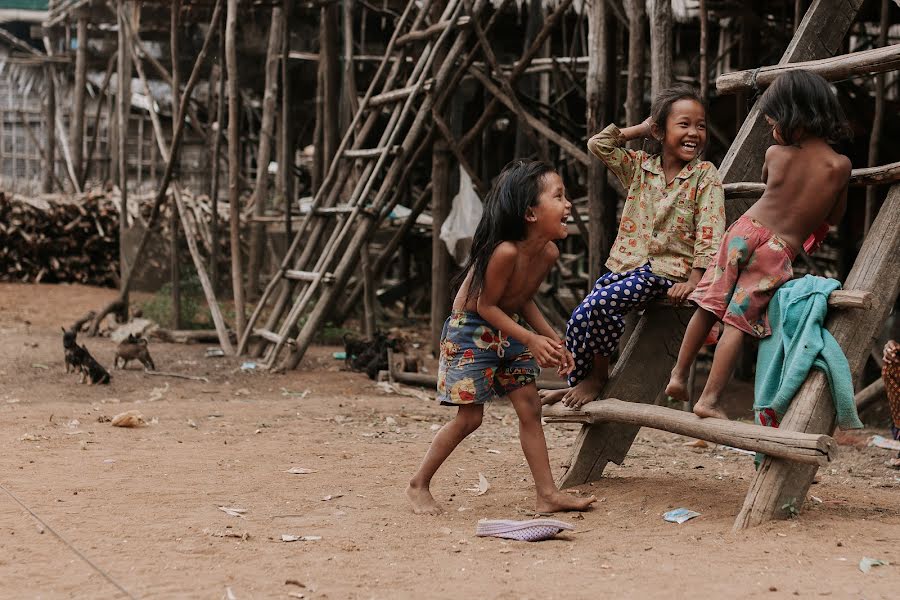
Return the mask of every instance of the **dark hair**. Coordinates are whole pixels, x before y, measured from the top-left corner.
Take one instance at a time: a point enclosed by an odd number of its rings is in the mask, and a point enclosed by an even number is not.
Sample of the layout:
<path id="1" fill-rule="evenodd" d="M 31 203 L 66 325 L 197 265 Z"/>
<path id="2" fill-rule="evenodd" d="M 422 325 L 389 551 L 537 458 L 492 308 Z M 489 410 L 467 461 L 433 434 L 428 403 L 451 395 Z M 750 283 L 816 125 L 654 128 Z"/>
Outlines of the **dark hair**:
<path id="1" fill-rule="evenodd" d="M 706 104 L 697 89 L 687 84 L 677 84 L 660 91 L 655 97 L 651 106 L 651 116 L 654 122 L 661 131 L 665 131 L 666 122 L 669 115 L 675 102 L 684 99 L 692 100 L 698 103 L 706 110 Z"/>
<path id="2" fill-rule="evenodd" d="M 471 268 L 473 274 L 467 293 L 467 301 L 481 292 L 488 262 L 495 248 L 503 241 L 517 241 L 525 238 L 526 230 L 526 210 L 537 204 L 542 185 L 541 180 L 546 174 L 555 172 L 554 168 L 541 161 L 518 159 L 507 164 L 502 171 L 485 199 L 483 214 L 474 234 L 472 246 L 468 259 L 457 280 L 464 278 Z"/>
<path id="3" fill-rule="evenodd" d="M 849 138 L 851 134 L 844 112 L 829 83 L 820 75 L 804 70 L 793 70 L 780 75 L 763 94 L 759 102 L 760 112 L 774 120 L 781 136 L 788 145 L 796 144 L 798 133 L 822 138 L 830 144 Z"/>

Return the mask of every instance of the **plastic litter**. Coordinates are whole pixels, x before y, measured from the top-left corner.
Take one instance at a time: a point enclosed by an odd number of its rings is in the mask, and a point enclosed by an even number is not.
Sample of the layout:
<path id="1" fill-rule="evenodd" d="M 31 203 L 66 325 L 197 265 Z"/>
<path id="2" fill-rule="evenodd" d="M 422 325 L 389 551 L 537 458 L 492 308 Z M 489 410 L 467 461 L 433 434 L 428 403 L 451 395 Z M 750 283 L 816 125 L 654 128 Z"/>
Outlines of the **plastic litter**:
<path id="1" fill-rule="evenodd" d="M 886 561 L 879 559 L 875 559 L 867 557 L 863 557 L 859 563 L 859 570 L 864 573 L 868 573 L 872 567 L 882 566 L 886 566 L 890 564 Z"/>
<path id="2" fill-rule="evenodd" d="M 874 435 L 870 440 L 868 445 L 886 449 L 900 450 L 900 440 L 893 440 L 884 437 L 880 435 Z"/>
<path id="3" fill-rule="evenodd" d="M 696 512 L 685 508 L 677 508 L 663 514 L 664 521 L 681 524 L 693 518 L 701 516 L 701 513 Z"/>

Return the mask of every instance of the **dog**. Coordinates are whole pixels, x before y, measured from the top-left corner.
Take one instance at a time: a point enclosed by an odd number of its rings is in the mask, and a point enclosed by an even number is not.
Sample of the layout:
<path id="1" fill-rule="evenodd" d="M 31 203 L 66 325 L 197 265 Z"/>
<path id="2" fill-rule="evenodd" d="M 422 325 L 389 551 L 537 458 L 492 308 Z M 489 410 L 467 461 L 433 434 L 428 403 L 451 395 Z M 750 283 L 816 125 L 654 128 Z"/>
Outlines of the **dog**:
<path id="1" fill-rule="evenodd" d="M 120 368 L 118 365 L 120 358 L 122 361 L 122 369 L 127 368 L 127 364 L 132 360 L 137 360 L 143 365 L 145 369 L 155 371 L 155 365 L 150 355 L 148 348 L 148 343 L 146 339 L 129 334 L 128 338 L 119 343 L 114 360 L 114 368 Z"/>
<path id="2" fill-rule="evenodd" d="M 109 384 L 111 379 L 110 373 L 91 356 L 86 347 L 82 345 L 80 348 L 84 354 L 84 358 L 81 364 L 81 384 L 86 382 L 90 385 L 97 384 Z"/>
<path id="3" fill-rule="evenodd" d="M 80 372 L 86 356 L 86 352 L 77 342 L 77 330 L 67 330 L 62 327 L 63 335 L 63 344 L 65 359 L 65 373 L 76 372 Z"/>

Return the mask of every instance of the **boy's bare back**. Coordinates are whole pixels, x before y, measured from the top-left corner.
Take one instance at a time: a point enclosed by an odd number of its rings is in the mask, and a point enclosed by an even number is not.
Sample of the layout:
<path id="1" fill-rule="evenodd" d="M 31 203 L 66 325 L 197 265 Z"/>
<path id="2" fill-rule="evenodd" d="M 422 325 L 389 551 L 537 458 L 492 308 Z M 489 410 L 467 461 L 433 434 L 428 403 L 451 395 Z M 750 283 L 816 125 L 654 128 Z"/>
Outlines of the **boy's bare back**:
<path id="1" fill-rule="evenodd" d="M 554 243 L 548 242 L 540 248 L 529 248 L 527 242 L 504 241 L 496 247 L 490 259 L 489 270 L 485 275 L 484 290 L 490 292 L 500 286 L 500 296 L 496 303 L 506 314 L 515 314 L 520 312 L 525 304 L 531 301 L 559 257 L 559 250 Z M 456 296 L 453 305 L 454 310 L 477 311 L 478 297 L 471 297 L 466 305 L 466 299 L 472 276 L 471 271 L 465 279 Z M 493 271 L 492 267 L 502 273 L 509 273 L 507 281 L 495 281 L 487 276 Z"/>
<path id="2" fill-rule="evenodd" d="M 852 165 L 847 157 L 836 152 L 823 140 L 813 137 L 795 145 L 773 145 L 767 150 L 763 170 L 763 180 L 766 184 L 766 190 L 763 195 L 746 213 L 760 222 L 791 245 L 796 250 L 802 248 L 803 243 L 824 221 L 835 225 L 843 215 L 846 207 L 847 185 Z"/>

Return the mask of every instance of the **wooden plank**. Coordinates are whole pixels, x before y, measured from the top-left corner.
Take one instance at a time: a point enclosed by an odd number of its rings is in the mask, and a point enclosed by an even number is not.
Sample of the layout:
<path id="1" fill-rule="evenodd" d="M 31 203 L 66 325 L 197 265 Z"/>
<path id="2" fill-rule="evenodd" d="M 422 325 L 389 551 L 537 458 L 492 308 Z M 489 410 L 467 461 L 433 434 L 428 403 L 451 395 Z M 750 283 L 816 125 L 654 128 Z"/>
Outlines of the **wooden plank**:
<path id="1" fill-rule="evenodd" d="M 738 71 L 724 74 L 717 78 L 716 87 L 719 94 L 728 94 L 770 86 L 780 74 L 800 69 L 807 70 L 818 74 L 830 81 L 844 79 L 855 76 L 887 72 L 900 68 L 900 45 L 891 45 L 883 47 L 815 60 L 762 67 L 758 69 Z"/>
<path id="2" fill-rule="evenodd" d="M 276 333 L 265 329 L 255 328 L 257 329 L 253 329 L 253 334 L 274 344 L 277 343 L 281 343 L 282 337 Z M 296 342 L 292 339 L 289 338 L 282 343 L 293 347 Z"/>
<path id="3" fill-rule="evenodd" d="M 368 104 L 369 107 L 375 107 L 394 102 L 405 100 L 409 95 L 415 91 L 416 86 L 409 86 L 372 96 Z"/>
<path id="4" fill-rule="evenodd" d="M 667 380 L 674 365 L 687 324 L 694 311 L 693 307 L 651 306 L 643 315 L 626 345 L 601 396 L 618 398 L 630 402 L 653 403 Z M 583 426 L 576 440 L 571 462 L 567 470 L 559 479 L 559 487 L 571 487 L 599 479 L 608 462 L 622 463 L 638 431 L 639 426 L 617 423 L 603 423 Z"/>
<path id="5" fill-rule="evenodd" d="M 544 408 L 543 417 L 548 422 L 577 422 L 588 424 L 612 422 L 653 428 L 729 446 L 755 451 L 801 463 L 825 466 L 837 457 L 837 444 L 831 437 L 823 434 L 809 434 L 735 421 L 699 417 L 690 412 L 648 404 L 629 402 L 612 398 L 588 403 L 575 411 L 560 404 Z"/>
<path id="6" fill-rule="evenodd" d="M 883 165 L 852 170 L 849 182 L 849 186 L 860 187 L 893 183 L 900 181 L 900 161 Z M 755 182 L 724 183 L 723 187 L 726 199 L 757 199 L 762 196 L 766 188 L 765 183 Z"/>
<path id="7" fill-rule="evenodd" d="M 825 325 L 838 342 L 847 357 L 852 373 L 859 373 L 868 358 L 872 339 L 876 336 L 891 309 L 900 289 L 900 183 L 892 187 L 861 249 L 854 265 L 845 283 L 846 287 L 871 293 L 872 307 L 864 312 L 840 312 L 829 316 Z M 767 456 L 756 473 L 743 506 L 734 525 L 735 530 L 757 525 L 770 519 L 791 517 L 783 507 L 787 505 L 800 510 L 816 471 L 814 466 L 794 464 Z M 822 372 L 813 371 L 797 394 L 780 425 L 781 429 L 813 433 L 831 433 L 835 425 L 835 412 L 827 379 Z"/>

